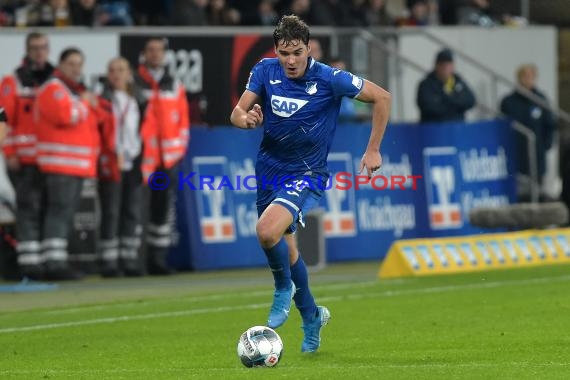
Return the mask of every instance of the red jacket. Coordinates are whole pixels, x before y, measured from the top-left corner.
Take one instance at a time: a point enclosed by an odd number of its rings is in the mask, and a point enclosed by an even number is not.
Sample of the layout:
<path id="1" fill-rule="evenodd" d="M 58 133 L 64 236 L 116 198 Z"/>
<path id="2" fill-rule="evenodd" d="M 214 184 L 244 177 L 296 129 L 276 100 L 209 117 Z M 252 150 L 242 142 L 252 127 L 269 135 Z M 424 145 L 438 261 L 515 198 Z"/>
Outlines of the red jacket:
<path id="1" fill-rule="evenodd" d="M 117 153 L 116 129 L 116 125 L 111 101 L 99 96 L 98 108 L 97 106 L 98 116 L 98 130 L 100 137 L 100 153 L 98 163 L 98 179 L 106 181 L 119 182 L 121 177 Z"/>
<path id="2" fill-rule="evenodd" d="M 33 112 L 34 103 L 37 90 L 43 82 L 44 78 L 52 73 L 53 67 L 49 64 L 41 71 L 31 72 L 29 61 L 25 60 L 23 63 L 14 73 L 3 78 L 0 84 L 0 106 L 4 108 L 9 121 L 8 123 L 9 127 L 7 135 L 3 145 L 3 150 L 6 157 L 17 157 L 20 163 L 30 165 L 34 165 L 36 162 L 37 151 L 36 147 L 37 139 L 37 127 Z"/>
<path id="3" fill-rule="evenodd" d="M 38 156 L 37 160 L 40 170 L 45 173 L 51 173 L 82 177 L 95 177 L 100 144 L 97 126 L 98 110 L 85 101 L 79 100 L 79 94 L 82 90 L 78 85 L 67 82 L 56 72 L 55 76 L 44 84 L 38 92 L 35 107 L 35 112 L 39 122 L 38 143 Z"/>
<path id="4" fill-rule="evenodd" d="M 145 178 L 159 167 L 170 168 L 183 159 L 186 153 L 189 139 L 189 110 L 185 90 L 181 82 L 165 73 L 159 82 L 155 82 L 145 65 L 140 65 L 136 79 L 137 83 L 142 89 L 148 101 L 147 109 L 141 130 L 144 146 L 142 169 Z"/>

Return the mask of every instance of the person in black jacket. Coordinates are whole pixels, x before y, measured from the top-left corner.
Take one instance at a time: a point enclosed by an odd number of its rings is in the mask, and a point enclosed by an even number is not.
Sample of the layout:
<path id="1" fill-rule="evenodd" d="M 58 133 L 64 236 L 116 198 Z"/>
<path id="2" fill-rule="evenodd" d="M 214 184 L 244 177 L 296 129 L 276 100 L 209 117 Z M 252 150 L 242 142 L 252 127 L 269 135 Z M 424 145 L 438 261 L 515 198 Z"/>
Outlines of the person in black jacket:
<path id="1" fill-rule="evenodd" d="M 417 96 L 417 104 L 420 109 L 421 115 L 421 122 L 429 122 L 460 121 L 464 120 L 466 111 L 474 107 L 476 100 L 474 94 L 467 84 L 454 70 L 453 54 L 450 50 L 444 49 L 437 54 L 436 58 L 435 69 L 424 78 L 419 86 Z"/>
<path id="2" fill-rule="evenodd" d="M 538 105 L 515 89 L 514 91 L 503 99 L 501 103 L 501 112 L 506 116 L 520 123 L 534 133 L 535 137 L 535 147 L 537 167 L 537 180 L 539 185 L 542 185 L 543 178 L 547 171 L 546 158 L 547 151 L 552 147 L 555 125 L 552 114 L 546 109 Z M 523 64 L 517 70 L 517 81 L 520 86 L 546 101 L 545 95 L 536 88 L 537 71 L 536 66 L 529 64 Z M 516 142 L 518 174 L 527 177 L 530 175 L 529 164 L 529 158 L 526 138 L 520 134 L 517 134 Z"/>

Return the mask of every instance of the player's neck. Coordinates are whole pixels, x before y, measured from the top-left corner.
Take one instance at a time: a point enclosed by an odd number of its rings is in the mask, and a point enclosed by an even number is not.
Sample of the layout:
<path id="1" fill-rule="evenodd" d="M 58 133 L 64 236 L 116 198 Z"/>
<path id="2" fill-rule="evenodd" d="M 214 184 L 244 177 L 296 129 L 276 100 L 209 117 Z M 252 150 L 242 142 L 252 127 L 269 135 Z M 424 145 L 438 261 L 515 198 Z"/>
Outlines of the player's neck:
<path id="1" fill-rule="evenodd" d="M 297 79 L 301 79 L 306 75 L 309 70 L 311 66 L 311 57 L 308 57 L 306 61 L 306 63 L 305 67 L 302 72 L 302 75 L 298 78 L 294 78 Z"/>

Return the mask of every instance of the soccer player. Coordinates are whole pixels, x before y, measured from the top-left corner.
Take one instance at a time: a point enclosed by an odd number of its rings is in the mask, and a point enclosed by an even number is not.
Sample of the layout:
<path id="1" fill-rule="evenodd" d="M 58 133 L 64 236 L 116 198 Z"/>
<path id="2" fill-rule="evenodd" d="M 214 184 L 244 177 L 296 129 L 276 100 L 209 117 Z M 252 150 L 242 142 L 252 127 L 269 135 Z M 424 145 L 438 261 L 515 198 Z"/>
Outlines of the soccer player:
<path id="1" fill-rule="evenodd" d="M 237 127 L 247 129 L 254 128 L 264 124 L 265 129 L 257 159 L 256 170 L 258 181 L 257 203 L 259 218 L 256 228 L 258 240 L 265 253 L 274 277 L 275 291 L 267 325 L 272 328 L 280 327 L 287 319 L 292 298 L 302 315 L 304 335 L 302 352 L 314 352 L 320 347 L 320 331 L 330 318 L 329 310 L 323 306 L 317 306 L 309 288 L 307 269 L 298 251 L 294 234 L 297 223 L 304 225 L 303 216 L 310 208 L 316 205 L 323 192 L 324 182 L 328 178 L 327 157 L 333 137 L 342 97 L 347 96 L 373 104 L 372 129 L 369 141 L 360 164 L 360 172 L 366 167 L 368 178 L 381 166 L 380 144 L 388 121 L 391 101 L 389 93 L 373 83 L 340 69 L 334 69 L 311 58 L 309 40 L 310 34 L 308 26 L 296 16 L 290 15 L 280 19 L 273 35 L 277 58 L 264 59 L 254 66 L 244 92 L 231 114 L 231 123 Z M 274 178 L 289 178 L 285 185 Z"/>

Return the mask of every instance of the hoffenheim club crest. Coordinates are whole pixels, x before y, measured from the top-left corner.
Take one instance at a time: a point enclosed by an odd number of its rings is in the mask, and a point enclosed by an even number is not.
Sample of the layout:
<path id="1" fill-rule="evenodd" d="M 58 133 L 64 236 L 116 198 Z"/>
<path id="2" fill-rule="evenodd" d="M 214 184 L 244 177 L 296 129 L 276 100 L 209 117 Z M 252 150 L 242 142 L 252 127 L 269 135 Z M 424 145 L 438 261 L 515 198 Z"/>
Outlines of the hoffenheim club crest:
<path id="1" fill-rule="evenodd" d="M 306 82 L 306 92 L 310 95 L 312 95 L 316 93 L 317 91 L 317 83 L 312 81 L 308 82 Z"/>

